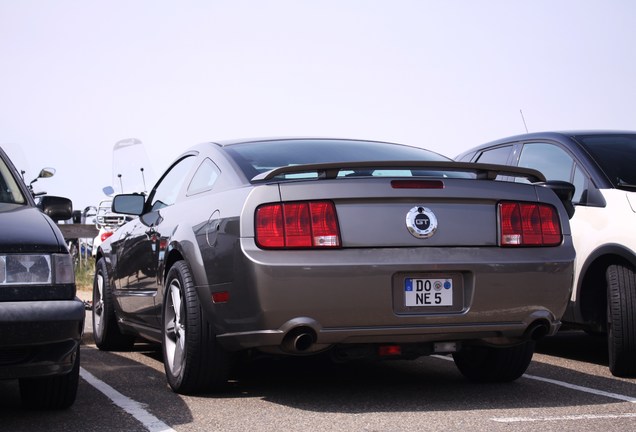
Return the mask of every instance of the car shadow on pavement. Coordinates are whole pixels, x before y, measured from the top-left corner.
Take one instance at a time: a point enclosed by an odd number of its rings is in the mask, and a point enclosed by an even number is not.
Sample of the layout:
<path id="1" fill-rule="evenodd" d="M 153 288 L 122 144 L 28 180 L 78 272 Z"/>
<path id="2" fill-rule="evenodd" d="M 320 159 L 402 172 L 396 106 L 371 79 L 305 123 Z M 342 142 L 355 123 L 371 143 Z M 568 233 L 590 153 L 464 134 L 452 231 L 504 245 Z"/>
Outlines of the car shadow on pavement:
<path id="1" fill-rule="evenodd" d="M 606 335 L 591 335 L 579 330 L 565 330 L 559 332 L 554 336 L 541 339 L 537 344 L 536 349 L 537 353 L 545 354 L 604 366 L 608 367 L 609 363 L 607 340 Z"/>
<path id="2" fill-rule="evenodd" d="M 563 388 L 523 377 L 513 383 L 478 383 L 467 380 L 459 372 L 450 358 L 424 357 L 414 361 L 393 361 L 348 363 L 340 364 L 331 362 L 325 358 L 280 358 L 260 359 L 242 367 L 230 391 L 223 395 L 209 395 L 209 397 L 259 397 L 270 402 L 298 409 L 328 413 L 347 413 L 445 411 L 499 410 L 508 409 L 547 408 L 574 406 L 584 400 L 587 405 L 616 403 L 620 401 L 578 392 L 564 399 Z M 540 368 L 550 370 L 550 375 L 563 377 L 573 371 L 559 366 L 540 364 Z M 600 388 L 611 388 L 613 380 L 604 378 Z M 633 394 L 635 390 L 633 383 L 627 383 Z M 581 373 L 588 381 L 595 377 Z"/>

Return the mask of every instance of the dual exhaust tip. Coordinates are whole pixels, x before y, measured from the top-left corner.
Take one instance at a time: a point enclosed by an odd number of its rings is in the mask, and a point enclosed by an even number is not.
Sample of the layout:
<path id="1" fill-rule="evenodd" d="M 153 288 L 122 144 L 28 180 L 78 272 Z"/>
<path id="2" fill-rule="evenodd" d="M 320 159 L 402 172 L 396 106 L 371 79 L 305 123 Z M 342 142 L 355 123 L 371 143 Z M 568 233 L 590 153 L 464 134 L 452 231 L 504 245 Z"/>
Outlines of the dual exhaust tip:
<path id="1" fill-rule="evenodd" d="M 309 327 L 302 326 L 294 328 L 287 333 L 282 342 L 281 347 L 285 352 L 300 353 L 309 352 L 311 348 L 315 343 L 317 339 L 315 331 Z"/>
<path id="2" fill-rule="evenodd" d="M 315 331 L 309 326 L 301 326 L 291 329 L 285 336 L 280 347 L 284 351 L 298 354 L 311 352 L 311 348 L 317 342 L 317 336 Z M 540 321 L 536 321 L 528 327 L 524 335 L 527 340 L 537 341 L 548 335 L 550 330 L 549 326 L 547 323 Z"/>
<path id="3" fill-rule="evenodd" d="M 546 322 L 540 321 L 536 321 L 531 324 L 528 328 L 525 333 L 525 338 L 533 341 L 537 341 L 548 335 L 550 330 L 549 326 Z"/>

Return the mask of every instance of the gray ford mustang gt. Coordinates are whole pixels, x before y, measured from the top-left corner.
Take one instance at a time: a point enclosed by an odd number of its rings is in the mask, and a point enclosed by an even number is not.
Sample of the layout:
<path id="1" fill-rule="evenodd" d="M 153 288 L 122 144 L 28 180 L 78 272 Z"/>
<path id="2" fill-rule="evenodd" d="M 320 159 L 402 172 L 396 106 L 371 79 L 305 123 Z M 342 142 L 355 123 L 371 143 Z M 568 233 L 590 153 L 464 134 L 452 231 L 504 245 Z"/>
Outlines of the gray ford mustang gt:
<path id="1" fill-rule="evenodd" d="M 575 254 L 570 233 L 572 184 L 546 181 L 540 172 L 524 168 L 454 162 L 438 154 L 420 148 L 384 142 L 341 139 L 289 138 L 205 143 L 191 148 L 173 163 L 147 196 L 127 193 L 113 198 L 113 212 L 140 216 L 120 227 L 97 251 L 93 298 L 93 326 L 96 345 L 103 350 L 129 350 L 137 337 L 161 343 L 168 383 L 174 391 L 184 394 L 223 389 L 239 353 L 255 352 L 285 355 L 309 355 L 328 353 L 338 360 L 409 358 L 433 354 L 452 354 L 459 371 L 467 378 L 480 381 L 513 381 L 522 375 L 530 363 L 536 339 L 557 332 L 570 295 Z M 520 177 L 532 183 L 494 181 L 500 175 Z"/>

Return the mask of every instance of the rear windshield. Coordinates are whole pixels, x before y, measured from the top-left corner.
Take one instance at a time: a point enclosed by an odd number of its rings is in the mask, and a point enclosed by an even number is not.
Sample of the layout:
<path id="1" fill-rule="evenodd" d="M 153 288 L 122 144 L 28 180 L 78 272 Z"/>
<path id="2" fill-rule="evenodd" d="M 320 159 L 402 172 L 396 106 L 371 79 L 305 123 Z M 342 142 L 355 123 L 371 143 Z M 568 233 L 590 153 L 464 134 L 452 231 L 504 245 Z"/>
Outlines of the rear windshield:
<path id="1" fill-rule="evenodd" d="M 587 151 L 593 158 L 608 178 L 614 187 L 632 190 L 636 188 L 636 134 L 604 134 L 600 135 L 579 135 L 574 137 Z"/>
<path id="2" fill-rule="evenodd" d="M 229 145 L 224 148 L 241 168 L 247 178 L 251 179 L 258 174 L 280 167 L 296 165 L 338 162 L 374 161 L 450 161 L 452 160 L 434 152 L 419 148 L 390 143 L 367 141 L 341 140 L 279 140 L 244 143 Z M 412 175 L 409 170 L 399 170 L 383 169 L 365 173 L 374 176 L 384 175 L 399 176 Z M 302 173 L 288 176 L 307 178 L 315 174 Z M 340 175 L 353 174 L 344 172 Z"/>

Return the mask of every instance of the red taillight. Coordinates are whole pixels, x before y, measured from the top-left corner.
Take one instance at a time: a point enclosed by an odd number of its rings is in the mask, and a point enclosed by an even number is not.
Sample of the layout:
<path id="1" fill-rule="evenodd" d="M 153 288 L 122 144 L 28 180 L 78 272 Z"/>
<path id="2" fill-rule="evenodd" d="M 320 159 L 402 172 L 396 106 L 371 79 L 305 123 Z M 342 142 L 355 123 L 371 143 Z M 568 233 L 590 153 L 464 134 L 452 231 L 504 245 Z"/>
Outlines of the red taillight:
<path id="1" fill-rule="evenodd" d="M 293 248 L 296 247 L 312 247 L 312 234 L 310 212 L 308 203 L 289 203 L 283 205 L 285 240 L 285 246 Z"/>
<path id="2" fill-rule="evenodd" d="M 261 206 L 256 210 L 255 224 L 256 228 L 256 244 L 262 248 L 315 248 L 340 247 L 340 237 L 334 203 L 327 201 L 312 201 L 310 202 L 298 202 L 269 204 Z"/>
<path id="3" fill-rule="evenodd" d="M 500 246 L 555 246 L 561 244 L 562 240 L 561 228 L 557 211 L 553 206 L 547 204 L 531 203 L 507 202 L 501 202 L 499 206 L 500 228 L 501 235 L 500 240 Z"/>
<path id="4" fill-rule="evenodd" d="M 100 238 L 103 243 L 107 238 L 108 238 L 113 235 L 113 232 L 111 231 L 105 231 L 105 232 L 101 234 Z"/>
<path id="5" fill-rule="evenodd" d="M 281 248 L 285 247 L 285 240 L 283 218 L 283 209 L 282 204 L 272 204 L 259 207 L 256 211 L 256 241 L 260 248 Z"/>

